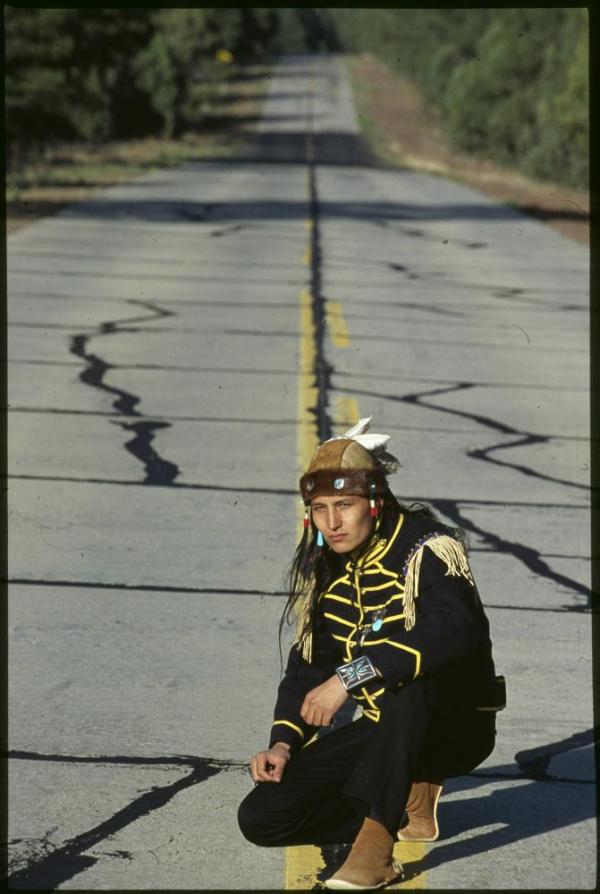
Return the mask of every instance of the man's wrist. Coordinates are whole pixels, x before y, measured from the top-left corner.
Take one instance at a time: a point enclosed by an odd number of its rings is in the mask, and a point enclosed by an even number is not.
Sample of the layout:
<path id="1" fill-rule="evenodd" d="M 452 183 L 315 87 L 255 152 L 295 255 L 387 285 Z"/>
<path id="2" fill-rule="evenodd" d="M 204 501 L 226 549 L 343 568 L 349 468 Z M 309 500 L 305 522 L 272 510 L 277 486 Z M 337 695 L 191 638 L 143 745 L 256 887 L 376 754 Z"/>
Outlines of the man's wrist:
<path id="1" fill-rule="evenodd" d="M 284 748 L 285 748 L 288 753 L 291 753 L 291 747 L 289 743 L 278 741 L 279 742 L 274 742 L 270 747 L 271 749 L 280 746 Z"/>

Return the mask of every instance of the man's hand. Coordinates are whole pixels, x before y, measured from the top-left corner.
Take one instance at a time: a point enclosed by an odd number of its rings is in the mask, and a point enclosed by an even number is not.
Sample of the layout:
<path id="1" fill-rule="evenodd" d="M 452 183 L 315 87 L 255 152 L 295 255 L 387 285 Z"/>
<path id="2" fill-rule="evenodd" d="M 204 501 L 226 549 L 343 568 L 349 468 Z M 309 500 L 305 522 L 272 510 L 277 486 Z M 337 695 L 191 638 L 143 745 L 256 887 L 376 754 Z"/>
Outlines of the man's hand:
<path id="1" fill-rule="evenodd" d="M 335 714 L 350 697 L 336 674 L 319 686 L 309 691 L 305 697 L 300 713 L 301 717 L 308 723 L 314 726 L 329 726 Z"/>
<path id="2" fill-rule="evenodd" d="M 285 743 L 277 742 L 270 749 L 259 752 L 252 757 L 250 761 L 250 770 L 251 776 L 254 782 L 280 782 L 284 771 L 285 767 L 291 758 L 290 746 Z"/>

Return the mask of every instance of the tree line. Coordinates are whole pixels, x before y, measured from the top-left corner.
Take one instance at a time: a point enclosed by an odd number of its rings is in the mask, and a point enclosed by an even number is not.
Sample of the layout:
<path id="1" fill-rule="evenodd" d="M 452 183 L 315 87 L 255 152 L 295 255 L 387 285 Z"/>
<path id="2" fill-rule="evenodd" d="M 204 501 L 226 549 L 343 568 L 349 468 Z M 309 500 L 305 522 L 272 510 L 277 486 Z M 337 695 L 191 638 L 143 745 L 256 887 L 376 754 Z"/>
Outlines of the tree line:
<path id="1" fill-rule="evenodd" d="M 519 168 L 524 174 L 584 188 L 588 182 L 588 20 L 586 8 L 375 9 L 329 9 L 339 39 L 346 50 L 369 51 L 387 63 L 392 69 L 416 84 L 429 107 L 435 109 L 452 143 L 458 148 Z"/>
<path id="2" fill-rule="evenodd" d="M 33 144 L 56 140 L 101 141 L 150 135 L 176 137 L 186 130 L 201 127 L 221 84 L 238 63 L 266 61 L 283 52 L 310 52 L 333 46 L 326 14 L 309 8 L 90 8 L 64 9 L 4 7 L 7 141 Z"/>
<path id="3" fill-rule="evenodd" d="M 273 42 L 279 28 L 275 12 L 248 8 L 72 9 L 5 7 L 5 48 L 7 137 L 12 141 L 44 142 L 51 139 L 100 141 L 149 135 L 174 136 L 200 123 L 219 83 L 227 76 L 227 61 L 261 58 Z"/>
<path id="4" fill-rule="evenodd" d="M 426 103 L 435 110 L 455 147 L 517 167 L 528 175 L 585 187 L 588 179 L 588 25 L 586 8 L 395 9 L 391 8 L 224 8 L 69 9 L 6 7 L 5 14 L 6 127 L 8 143 L 42 143 L 54 139 L 96 141 L 152 135 L 177 136 L 187 129 L 201 128 L 220 83 L 232 70 L 227 61 L 268 61 L 281 52 L 368 51 L 418 86 Z"/>

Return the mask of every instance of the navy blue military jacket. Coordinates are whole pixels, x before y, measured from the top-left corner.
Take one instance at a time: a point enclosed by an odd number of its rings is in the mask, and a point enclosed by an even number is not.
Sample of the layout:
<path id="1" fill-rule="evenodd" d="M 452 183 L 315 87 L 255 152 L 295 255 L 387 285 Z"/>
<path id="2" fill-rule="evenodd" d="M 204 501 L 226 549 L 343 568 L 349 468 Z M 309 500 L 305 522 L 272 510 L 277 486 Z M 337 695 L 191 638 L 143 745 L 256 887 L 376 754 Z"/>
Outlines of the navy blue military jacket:
<path id="1" fill-rule="evenodd" d="M 445 699 L 473 708 L 486 703 L 494 676 L 489 627 L 462 544 L 453 537 L 451 531 L 436 520 L 408 512 L 393 520 L 382 523 L 367 550 L 358 560 L 341 555 L 339 575 L 319 597 L 313 630 L 311 661 L 304 659 L 300 642 L 292 645 L 284 678 L 279 687 L 269 745 L 281 740 L 295 750 L 308 742 L 318 728 L 308 725 L 299 714 L 306 694 L 333 675 L 337 666 L 365 653 L 383 676 L 350 693 L 370 720 L 379 721 L 378 699 L 386 689 L 399 687 L 425 675 L 437 675 Z"/>

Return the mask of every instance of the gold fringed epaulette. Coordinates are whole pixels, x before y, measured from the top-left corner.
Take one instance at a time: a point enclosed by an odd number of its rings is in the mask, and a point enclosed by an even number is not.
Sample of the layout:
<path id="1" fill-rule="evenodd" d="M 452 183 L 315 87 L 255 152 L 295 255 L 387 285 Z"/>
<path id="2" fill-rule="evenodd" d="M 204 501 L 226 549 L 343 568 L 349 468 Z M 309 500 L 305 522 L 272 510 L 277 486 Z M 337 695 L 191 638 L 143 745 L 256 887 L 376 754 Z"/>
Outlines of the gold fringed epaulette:
<path id="1" fill-rule="evenodd" d="M 423 553 L 425 546 L 429 547 L 433 553 L 445 563 L 447 567 L 446 575 L 457 576 L 463 576 L 474 586 L 474 582 L 464 547 L 459 541 L 445 534 L 436 534 L 417 543 L 404 566 L 405 580 L 404 601 L 405 629 L 409 630 L 413 628 L 416 622 L 415 601 L 418 595 L 420 569 Z"/>
<path id="2" fill-rule="evenodd" d="M 310 664 L 312 657 L 312 631 L 309 624 L 310 616 L 311 590 L 302 596 L 302 598 L 296 608 L 296 633 L 293 644 L 298 645 L 303 659 Z"/>

